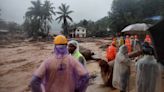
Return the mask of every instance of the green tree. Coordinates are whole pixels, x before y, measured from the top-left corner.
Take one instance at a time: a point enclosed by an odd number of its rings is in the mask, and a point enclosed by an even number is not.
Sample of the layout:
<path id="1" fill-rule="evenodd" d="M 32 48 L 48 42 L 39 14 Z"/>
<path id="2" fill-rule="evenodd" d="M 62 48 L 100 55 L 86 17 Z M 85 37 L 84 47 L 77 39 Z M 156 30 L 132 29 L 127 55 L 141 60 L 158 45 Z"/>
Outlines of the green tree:
<path id="1" fill-rule="evenodd" d="M 55 15 L 54 9 L 56 8 L 52 6 L 54 4 L 52 3 L 51 2 L 46 0 L 44 3 L 43 8 L 43 19 L 42 19 L 44 23 L 43 22 L 44 28 L 44 29 L 47 34 L 48 35 L 50 27 L 50 24 L 48 24 L 49 22 L 52 23 L 53 17 L 52 15 Z"/>
<path id="2" fill-rule="evenodd" d="M 73 19 L 68 15 L 74 12 L 71 10 L 69 10 L 69 8 L 70 6 L 65 4 L 61 4 L 61 7 L 60 5 L 58 9 L 60 10 L 57 12 L 56 12 L 59 16 L 55 19 L 59 21 L 59 22 L 63 21 L 63 23 L 62 26 L 63 24 L 64 35 L 68 36 L 68 21 L 69 19 L 72 23 Z"/>
<path id="3" fill-rule="evenodd" d="M 27 34 L 31 34 L 28 36 L 32 37 L 37 38 L 38 35 L 40 35 L 38 34 L 42 32 L 43 33 L 41 29 L 42 25 L 42 19 L 43 17 L 42 8 L 41 4 L 42 5 L 40 1 L 41 0 L 36 0 L 38 1 L 31 1 L 32 6 L 28 8 L 28 10 L 25 15 L 26 19 L 25 20 L 25 24 L 29 24 L 24 26 L 30 26 L 30 29 L 26 30 L 29 32 L 32 32 Z"/>
<path id="4" fill-rule="evenodd" d="M 110 19 L 109 24 L 111 29 L 116 32 L 120 32 L 123 28 L 130 24 L 136 23 L 139 22 L 151 23 L 155 23 L 155 21 L 147 21 L 147 18 L 149 18 L 153 16 L 163 16 L 164 12 L 163 13 L 164 9 L 164 1 L 162 0 L 114 0 L 112 5 L 112 9 L 109 13 L 109 21 Z"/>
<path id="5" fill-rule="evenodd" d="M 52 5 L 52 3 L 49 3 L 51 2 L 46 0 L 43 5 L 40 1 L 41 0 L 36 0 L 38 1 L 31 1 L 31 2 L 33 6 L 29 7 L 28 10 L 25 15 L 26 19 L 25 18 L 24 26 L 25 30 L 26 30 L 31 33 L 28 33 L 30 37 L 33 36 L 34 38 L 38 38 L 36 37 L 40 36 L 44 37 L 48 35 L 50 27 L 50 24 L 48 23 L 51 23 L 53 19 L 53 17 L 51 16 L 55 15 L 54 8 Z M 28 26 L 29 28 L 26 27 Z"/>
<path id="6" fill-rule="evenodd" d="M 118 32 L 120 31 L 126 26 L 133 23 L 140 22 L 139 18 L 138 17 L 140 13 L 138 9 L 138 6 L 135 5 L 139 5 L 138 4 L 137 0 L 114 0 L 112 6 L 112 11 L 110 12 L 109 13 L 110 27 L 113 31 Z"/>

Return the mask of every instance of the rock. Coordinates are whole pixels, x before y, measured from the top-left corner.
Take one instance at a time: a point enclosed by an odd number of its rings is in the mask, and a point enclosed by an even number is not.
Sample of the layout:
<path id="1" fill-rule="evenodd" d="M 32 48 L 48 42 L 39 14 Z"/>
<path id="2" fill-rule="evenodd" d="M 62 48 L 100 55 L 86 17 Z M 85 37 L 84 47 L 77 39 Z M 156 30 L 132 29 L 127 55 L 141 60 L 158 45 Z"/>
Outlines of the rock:
<path id="1" fill-rule="evenodd" d="M 85 58 L 87 60 L 91 60 L 92 59 L 92 55 L 94 55 L 94 54 L 91 50 L 84 48 L 80 46 L 80 51 Z"/>

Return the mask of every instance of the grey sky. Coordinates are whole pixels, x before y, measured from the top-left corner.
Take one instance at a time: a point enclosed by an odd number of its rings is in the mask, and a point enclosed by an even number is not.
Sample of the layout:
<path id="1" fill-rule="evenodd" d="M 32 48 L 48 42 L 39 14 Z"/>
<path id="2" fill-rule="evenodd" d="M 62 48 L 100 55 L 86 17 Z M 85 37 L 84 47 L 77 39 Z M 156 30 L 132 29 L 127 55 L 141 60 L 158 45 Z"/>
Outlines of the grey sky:
<path id="1" fill-rule="evenodd" d="M 50 0 L 54 5 L 56 7 L 56 11 L 55 9 L 56 12 L 59 5 L 60 7 L 61 3 L 65 3 L 69 5 L 70 5 L 70 9 L 74 11 L 75 12 L 70 15 L 76 23 L 83 19 L 91 20 L 95 21 L 107 15 L 107 12 L 110 10 L 111 6 L 113 0 Z M 27 8 L 31 6 L 30 0 L 0 0 L 0 9 L 2 9 L 1 14 L 1 18 L 5 20 L 6 21 L 14 21 L 19 23 L 23 23 L 24 19 L 23 18 L 24 15 L 27 10 Z M 53 30 L 60 30 L 60 24 L 59 24 L 55 21 L 52 26 Z M 42 2 L 46 0 L 41 0 Z M 54 19 L 56 17 L 55 15 Z"/>

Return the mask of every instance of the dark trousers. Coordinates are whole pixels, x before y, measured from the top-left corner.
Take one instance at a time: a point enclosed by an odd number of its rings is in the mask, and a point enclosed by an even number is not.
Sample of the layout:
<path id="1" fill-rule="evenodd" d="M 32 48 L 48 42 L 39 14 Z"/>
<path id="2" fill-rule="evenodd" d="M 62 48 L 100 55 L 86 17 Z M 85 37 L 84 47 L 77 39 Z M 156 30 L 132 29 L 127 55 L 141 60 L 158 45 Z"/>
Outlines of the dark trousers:
<path id="1" fill-rule="evenodd" d="M 122 92 L 127 92 L 125 91 L 119 91 Z"/>
<path id="2" fill-rule="evenodd" d="M 109 77 L 109 82 L 108 82 L 110 87 L 114 88 L 113 87 L 112 83 L 113 77 L 113 68 L 112 66 L 111 72 L 110 79 Z"/>

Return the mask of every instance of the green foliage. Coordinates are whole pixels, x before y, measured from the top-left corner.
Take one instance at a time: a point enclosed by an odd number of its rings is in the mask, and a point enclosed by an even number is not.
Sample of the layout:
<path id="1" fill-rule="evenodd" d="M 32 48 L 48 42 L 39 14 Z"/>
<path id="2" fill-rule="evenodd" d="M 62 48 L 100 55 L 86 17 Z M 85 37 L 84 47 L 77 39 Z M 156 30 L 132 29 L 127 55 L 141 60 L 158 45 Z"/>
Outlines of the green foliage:
<path id="1" fill-rule="evenodd" d="M 163 16 L 164 18 L 164 0 L 113 0 L 113 2 L 112 7 L 110 12 L 108 12 L 108 16 L 105 17 L 95 22 L 91 21 L 84 20 L 86 19 L 80 21 L 79 23 L 75 24 L 76 27 L 81 26 L 87 28 L 87 35 L 90 36 L 109 36 L 110 34 L 114 34 L 121 31 L 122 29 L 131 24 L 138 23 L 142 23 L 142 22 L 150 24 L 156 23 L 157 22 L 149 19 L 147 19 L 153 16 Z M 107 28 L 110 28 L 110 31 L 107 31 Z"/>
<path id="2" fill-rule="evenodd" d="M 21 32 L 22 30 L 22 29 L 21 25 L 18 24 L 14 22 L 6 22 L 2 20 L 0 20 L 0 29 L 5 30 L 7 30 L 11 32 L 12 33 Z"/>
<path id="3" fill-rule="evenodd" d="M 58 22 L 64 21 L 63 22 L 62 27 L 64 31 L 64 35 L 68 36 L 68 25 L 69 27 L 68 22 L 69 19 L 72 23 L 73 19 L 68 15 L 74 12 L 71 10 L 69 10 L 69 7 L 71 6 L 64 4 L 60 4 L 62 5 L 58 7 L 59 11 L 56 12 L 59 16 L 55 19 L 59 21 Z"/>
<path id="4" fill-rule="evenodd" d="M 47 0 L 42 4 L 40 1 L 41 0 L 36 0 L 38 1 L 31 1 L 31 4 L 34 6 L 29 7 L 28 10 L 25 15 L 26 19 L 25 17 L 24 28 L 24 30 L 28 32 L 28 36 L 31 37 L 38 38 L 36 37 L 41 36 L 43 37 L 48 36 L 50 28 L 50 23 L 51 23 L 53 19 L 53 15 L 55 15 L 54 8 L 55 7 L 53 7 L 51 2 Z"/>
<path id="5" fill-rule="evenodd" d="M 151 20 L 147 20 L 145 19 L 153 16 L 164 16 L 164 1 L 162 0 L 114 0 L 112 6 L 112 10 L 113 11 L 109 12 L 109 15 L 110 25 L 109 25 L 112 30 L 116 32 L 120 32 L 123 28 L 130 24 L 136 23 L 139 22 L 151 23 L 155 23 L 156 22 Z"/>
<path id="6" fill-rule="evenodd" d="M 75 24 L 74 23 L 75 28 L 81 26 L 81 27 L 85 27 L 87 30 L 87 36 L 89 37 L 93 37 L 93 36 L 97 37 L 101 37 L 108 36 L 112 33 L 108 31 L 107 32 L 107 28 L 109 28 L 109 18 L 107 17 L 105 17 L 95 22 L 90 20 L 86 20 L 86 19 L 80 21 L 79 23 Z"/>

